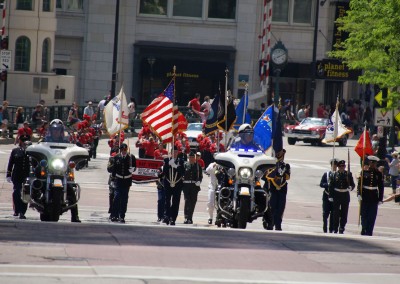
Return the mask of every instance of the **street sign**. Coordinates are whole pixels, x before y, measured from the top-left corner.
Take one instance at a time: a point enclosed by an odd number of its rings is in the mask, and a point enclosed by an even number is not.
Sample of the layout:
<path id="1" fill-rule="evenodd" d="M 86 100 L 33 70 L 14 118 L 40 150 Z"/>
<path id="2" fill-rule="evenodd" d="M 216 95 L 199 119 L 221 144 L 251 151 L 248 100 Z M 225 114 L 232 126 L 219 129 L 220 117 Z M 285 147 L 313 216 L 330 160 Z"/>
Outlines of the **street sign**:
<path id="1" fill-rule="evenodd" d="M 375 96 L 375 98 L 376 102 L 380 105 L 378 106 L 382 106 L 383 97 L 382 92 L 382 91 L 378 92 Z M 392 100 L 389 98 L 387 101 L 387 106 L 389 109 L 392 105 Z M 391 91 L 389 90 L 387 91 L 388 97 L 389 97 L 391 93 Z"/>
<path id="2" fill-rule="evenodd" d="M 393 111 L 391 110 L 386 110 L 382 108 L 376 108 L 375 110 L 375 114 L 374 125 L 377 126 L 382 126 L 389 127 L 393 126 Z"/>
<path id="3" fill-rule="evenodd" d="M 0 53 L 0 58 L 1 70 L 8 70 L 12 67 L 11 66 L 12 55 L 10 50 L 1 50 Z"/>

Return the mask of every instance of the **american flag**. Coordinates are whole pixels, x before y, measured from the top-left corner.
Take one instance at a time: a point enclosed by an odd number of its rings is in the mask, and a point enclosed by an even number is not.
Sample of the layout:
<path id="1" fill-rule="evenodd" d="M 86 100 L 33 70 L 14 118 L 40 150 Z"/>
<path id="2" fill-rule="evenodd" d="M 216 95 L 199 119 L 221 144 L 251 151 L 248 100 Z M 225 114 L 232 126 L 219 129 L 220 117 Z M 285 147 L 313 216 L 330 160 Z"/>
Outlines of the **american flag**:
<path id="1" fill-rule="evenodd" d="M 166 89 L 156 98 L 151 102 L 149 106 L 145 109 L 141 115 L 141 119 L 146 122 L 162 141 L 164 144 L 172 142 L 173 134 L 187 130 L 187 122 L 184 116 L 173 103 L 174 97 L 174 79 L 172 79 Z"/>

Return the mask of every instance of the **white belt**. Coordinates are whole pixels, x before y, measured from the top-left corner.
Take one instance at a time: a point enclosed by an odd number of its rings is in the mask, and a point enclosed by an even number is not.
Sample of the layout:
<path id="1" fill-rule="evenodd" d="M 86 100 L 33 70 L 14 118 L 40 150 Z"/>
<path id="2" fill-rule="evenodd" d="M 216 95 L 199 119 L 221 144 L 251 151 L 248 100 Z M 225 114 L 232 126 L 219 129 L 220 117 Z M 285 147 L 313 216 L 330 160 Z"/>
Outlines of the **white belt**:
<path id="1" fill-rule="evenodd" d="M 124 176 L 117 174 L 116 175 L 117 178 L 125 179 L 132 178 L 132 175 Z"/>
<path id="2" fill-rule="evenodd" d="M 346 188 L 347 189 L 342 189 L 334 188 L 335 191 L 342 192 L 347 192 L 350 190 Z"/>
<path id="3" fill-rule="evenodd" d="M 376 190 L 379 188 L 375 187 L 363 186 L 363 188 L 370 190 Z"/>
<path id="4" fill-rule="evenodd" d="M 183 183 L 189 183 L 187 184 L 196 183 L 196 181 L 195 181 L 183 181 Z"/>

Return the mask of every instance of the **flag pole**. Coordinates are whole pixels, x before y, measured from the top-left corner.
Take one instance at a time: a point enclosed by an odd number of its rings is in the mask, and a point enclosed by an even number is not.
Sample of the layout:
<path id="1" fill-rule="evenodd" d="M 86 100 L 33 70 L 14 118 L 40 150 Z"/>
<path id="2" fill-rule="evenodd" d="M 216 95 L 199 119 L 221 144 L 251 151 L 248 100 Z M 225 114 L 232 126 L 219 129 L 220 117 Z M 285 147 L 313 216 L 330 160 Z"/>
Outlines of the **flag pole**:
<path id="1" fill-rule="evenodd" d="M 247 112 L 246 108 L 248 97 L 248 84 L 246 83 L 245 87 L 245 91 L 244 96 L 245 96 L 244 100 L 243 111 L 242 124 L 246 123 L 245 122 L 246 116 L 246 110 Z"/>
<path id="2" fill-rule="evenodd" d="M 366 122 L 364 123 L 363 140 L 362 161 L 361 165 L 360 184 L 359 193 L 362 198 L 363 182 L 363 176 L 365 160 L 365 156 L 366 140 Z M 359 202 L 359 206 L 358 223 L 358 227 L 360 226 L 361 218 L 361 205 L 362 201 L 360 199 Z"/>
<path id="3" fill-rule="evenodd" d="M 335 159 L 335 147 L 338 134 L 338 125 L 339 107 L 339 96 L 338 94 L 337 98 L 335 110 L 336 116 L 335 114 L 334 128 L 334 132 L 333 137 L 334 135 L 333 148 L 333 158 L 331 159 Z M 333 170 L 333 164 L 332 166 L 332 172 Z"/>
<path id="4" fill-rule="evenodd" d="M 174 64 L 173 69 L 173 74 L 172 78 L 174 85 L 173 95 L 172 108 L 172 113 L 171 126 L 172 142 L 171 146 L 172 150 L 173 157 L 174 155 L 174 145 L 175 141 L 174 128 L 173 130 L 174 124 L 174 114 L 175 100 L 176 90 L 175 86 L 176 72 L 176 67 Z"/>
<path id="5" fill-rule="evenodd" d="M 119 144 L 119 148 L 121 144 L 121 133 L 122 125 L 121 121 L 122 115 L 122 105 L 123 101 L 122 99 L 122 95 L 118 98 L 120 99 L 120 103 L 119 118 L 118 117 L 119 125 L 119 132 L 118 130 L 119 136 L 118 142 Z M 123 86 L 121 86 L 121 89 L 119 95 L 121 94 L 123 90 Z"/>
<path id="6" fill-rule="evenodd" d="M 228 129 L 227 114 L 228 94 L 228 75 L 229 71 L 227 67 L 226 66 L 225 73 L 225 94 L 224 98 L 225 106 L 225 131 L 229 130 Z M 225 148 L 227 145 L 227 135 L 225 135 Z"/>

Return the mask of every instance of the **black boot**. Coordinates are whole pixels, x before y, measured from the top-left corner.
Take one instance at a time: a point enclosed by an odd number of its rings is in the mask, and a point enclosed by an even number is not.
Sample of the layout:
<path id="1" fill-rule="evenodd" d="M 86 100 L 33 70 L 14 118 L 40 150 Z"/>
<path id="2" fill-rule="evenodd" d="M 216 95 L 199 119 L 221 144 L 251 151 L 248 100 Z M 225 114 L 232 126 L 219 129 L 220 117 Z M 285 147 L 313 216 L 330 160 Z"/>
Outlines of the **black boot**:
<path id="1" fill-rule="evenodd" d="M 76 205 L 72 207 L 71 210 L 71 222 L 74 222 L 81 223 L 81 220 L 79 219 L 78 212 L 78 206 Z"/>

